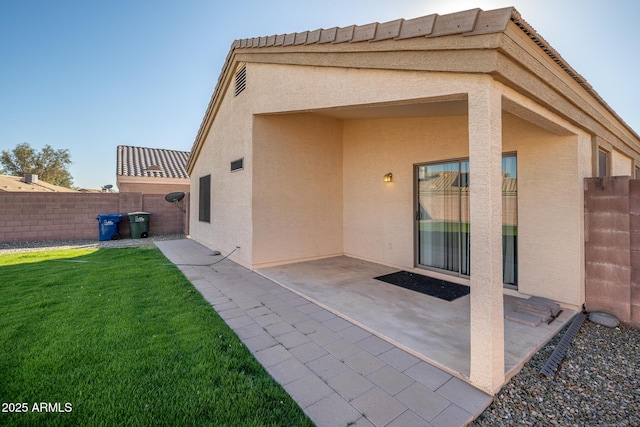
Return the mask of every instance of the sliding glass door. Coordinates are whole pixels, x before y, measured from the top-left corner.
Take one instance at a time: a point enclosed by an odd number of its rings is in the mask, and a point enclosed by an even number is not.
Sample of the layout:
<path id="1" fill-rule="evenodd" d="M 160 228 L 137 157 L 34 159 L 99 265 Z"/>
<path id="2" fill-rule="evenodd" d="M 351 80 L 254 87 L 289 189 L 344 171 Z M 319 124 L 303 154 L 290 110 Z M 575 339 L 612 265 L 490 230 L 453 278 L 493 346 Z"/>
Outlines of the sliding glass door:
<path id="1" fill-rule="evenodd" d="M 417 166 L 418 196 L 418 264 L 423 266 L 436 268 L 464 275 L 469 275 L 469 206 L 468 201 L 469 167 L 467 161 L 451 162 Z"/>
<path id="2" fill-rule="evenodd" d="M 469 162 L 465 160 L 416 166 L 417 194 L 417 210 L 416 214 L 417 232 L 417 265 L 425 267 L 443 270 L 462 276 L 470 276 L 470 232 L 469 209 L 469 187 L 470 179 Z M 515 156 L 504 156 L 503 161 L 503 277 L 505 283 L 517 284 L 517 177 Z"/>
<path id="3" fill-rule="evenodd" d="M 512 155 L 503 157 L 502 162 L 503 183 L 502 204 L 503 214 L 502 218 L 503 226 L 503 282 L 506 284 L 517 285 L 518 272 L 517 253 L 517 231 L 518 227 L 517 208 L 517 167 L 516 156 Z"/>

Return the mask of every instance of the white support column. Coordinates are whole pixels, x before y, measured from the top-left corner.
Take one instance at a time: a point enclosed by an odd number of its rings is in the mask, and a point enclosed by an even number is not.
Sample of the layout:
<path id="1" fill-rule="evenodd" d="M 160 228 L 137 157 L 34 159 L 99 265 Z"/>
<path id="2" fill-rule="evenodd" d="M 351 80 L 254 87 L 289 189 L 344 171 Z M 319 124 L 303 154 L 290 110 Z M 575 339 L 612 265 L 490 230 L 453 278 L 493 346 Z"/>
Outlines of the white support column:
<path id="1" fill-rule="evenodd" d="M 504 379 L 504 336 L 502 258 L 502 116 L 501 92 L 488 80 L 485 85 L 470 93 L 468 98 L 469 120 L 470 218 L 470 283 L 471 287 L 470 304 L 470 317 L 471 355 L 470 378 L 472 382 L 493 394 L 498 390 Z"/>

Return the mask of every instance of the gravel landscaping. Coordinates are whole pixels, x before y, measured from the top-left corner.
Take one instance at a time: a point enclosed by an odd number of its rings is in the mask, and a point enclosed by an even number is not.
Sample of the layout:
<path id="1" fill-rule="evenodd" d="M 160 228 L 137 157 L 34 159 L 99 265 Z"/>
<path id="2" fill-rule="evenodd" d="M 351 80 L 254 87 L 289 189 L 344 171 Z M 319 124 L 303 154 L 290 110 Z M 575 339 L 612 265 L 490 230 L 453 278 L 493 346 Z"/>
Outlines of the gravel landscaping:
<path id="1" fill-rule="evenodd" d="M 563 335 L 566 328 L 537 353 L 511 381 L 494 397 L 494 401 L 487 410 L 470 425 L 475 426 L 539 426 L 543 425 L 574 426 L 640 426 L 640 330 L 624 327 L 608 328 L 586 320 L 575 337 L 554 378 L 550 379 L 539 373 Z"/>
<path id="2" fill-rule="evenodd" d="M 21 252 L 29 252 L 47 250 L 78 248 L 102 248 L 144 245 L 156 241 L 169 240 L 173 240 L 185 238 L 185 234 L 168 234 L 170 235 L 152 236 L 142 239 L 136 239 L 126 238 L 117 240 L 101 241 L 95 239 L 77 240 L 59 241 L 37 242 L 26 242 L 0 243 L 0 255 Z"/>

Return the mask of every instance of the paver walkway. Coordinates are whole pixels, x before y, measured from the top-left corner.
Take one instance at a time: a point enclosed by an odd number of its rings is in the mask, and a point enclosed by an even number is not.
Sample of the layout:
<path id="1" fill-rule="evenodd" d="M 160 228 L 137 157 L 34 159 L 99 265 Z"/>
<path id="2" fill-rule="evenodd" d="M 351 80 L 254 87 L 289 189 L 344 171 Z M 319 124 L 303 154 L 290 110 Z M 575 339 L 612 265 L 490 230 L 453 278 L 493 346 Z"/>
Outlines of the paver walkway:
<path id="1" fill-rule="evenodd" d="M 461 380 L 423 361 L 262 276 L 227 259 L 212 265 L 222 257 L 213 255 L 211 250 L 189 239 L 155 242 L 165 256 L 179 268 L 233 330 L 274 379 L 279 382 L 317 426 L 462 426 L 475 418 L 491 403 L 492 397 Z"/>

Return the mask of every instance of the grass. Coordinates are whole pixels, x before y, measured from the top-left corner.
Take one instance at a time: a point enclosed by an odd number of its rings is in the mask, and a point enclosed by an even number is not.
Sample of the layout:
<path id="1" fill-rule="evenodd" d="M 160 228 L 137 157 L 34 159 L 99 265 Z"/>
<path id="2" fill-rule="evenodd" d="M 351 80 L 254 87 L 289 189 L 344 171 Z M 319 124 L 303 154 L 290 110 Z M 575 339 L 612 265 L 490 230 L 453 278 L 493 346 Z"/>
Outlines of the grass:
<path id="1" fill-rule="evenodd" d="M 461 231 L 466 234 L 470 233 L 471 227 L 469 223 L 459 223 L 455 221 L 444 221 L 422 220 L 419 223 L 419 231 L 422 232 L 455 233 Z M 517 225 L 502 225 L 502 232 L 503 236 L 517 236 Z"/>
<path id="2" fill-rule="evenodd" d="M 297 405 L 268 374 L 205 300 L 173 265 L 157 249 L 119 248 L 63 250 L 0 256 L 0 404 L 0 425 L 149 426 L 153 425 L 214 426 L 313 425 Z M 15 413 L 17 402 L 19 409 L 26 409 L 27 413 Z M 41 402 L 48 404 L 39 412 Z"/>

